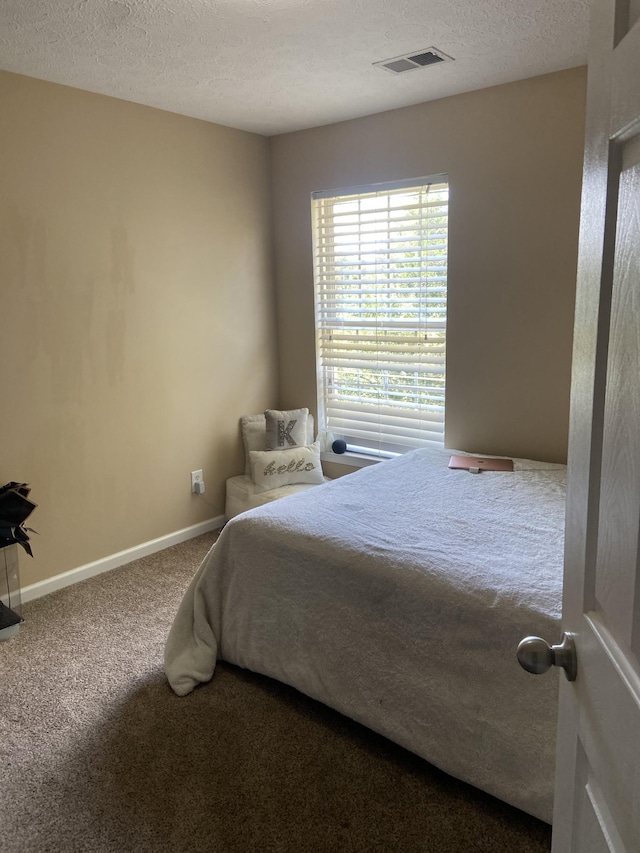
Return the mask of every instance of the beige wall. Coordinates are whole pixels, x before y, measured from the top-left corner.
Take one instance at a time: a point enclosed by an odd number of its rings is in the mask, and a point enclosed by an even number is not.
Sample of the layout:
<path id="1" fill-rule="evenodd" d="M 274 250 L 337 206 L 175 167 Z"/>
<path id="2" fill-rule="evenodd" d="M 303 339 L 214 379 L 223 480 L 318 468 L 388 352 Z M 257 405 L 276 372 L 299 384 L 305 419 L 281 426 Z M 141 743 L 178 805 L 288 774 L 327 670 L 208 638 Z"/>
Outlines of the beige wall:
<path id="1" fill-rule="evenodd" d="M 38 508 L 30 520 L 41 535 L 34 537 L 35 560 L 20 558 L 23 587 L 222 513 L 225 478 L 243 469 L 236 422 L 241 415 L 273 405 L 316 408 L 310 194 L 314 190 L 447 172 L 451 182 L 447 444 L 459 448 L 551 459 L 565 458 L 583 122 L 585 71 L 577 69 L 313 130 L 267 139 L 125 102 L 0 72 L 0 367 L 1 371 L 0 484 L 12 479 L 30 482 Z M 276 248 L 280 387 L 278 396 L 270 215 L 269 146 Z M 208 490 L 201 499 L 190 494 L 189 471 L 203 467 Z"/>
<path id="2" fill-rule="evenodd" d="M 0 374 L 1 380 L 0 481 L 28 481 L 38 508 L 29 521 L 41 534 L 34 539 L 35 560 L 21 557 L 21 580 L 26 585 L 223 513 L 224 478 L 242 470 L 238 417 L 277 404 L 274 301 L 272 275 L 268 141 L 262 137 L 15 75 L 0 73 Z M 203 467 L 208 491 L 201 499 L 190 494 L 189 471 Z"/>
<path id="3" fill-rule="evenodd" d="M 584 120 L 586 69 L 575 69 L 325 127 L 276 137 L 271 140 L 280 357 L 280 405 L 290 407 L 306 405 L 315 410 L 316 397 L 310 192 L 447 172 L 450 180 L 450 232 L 446 424 L 446 445 L 458 449 L 562 461 L 566 459 L 571 352 Z"/>

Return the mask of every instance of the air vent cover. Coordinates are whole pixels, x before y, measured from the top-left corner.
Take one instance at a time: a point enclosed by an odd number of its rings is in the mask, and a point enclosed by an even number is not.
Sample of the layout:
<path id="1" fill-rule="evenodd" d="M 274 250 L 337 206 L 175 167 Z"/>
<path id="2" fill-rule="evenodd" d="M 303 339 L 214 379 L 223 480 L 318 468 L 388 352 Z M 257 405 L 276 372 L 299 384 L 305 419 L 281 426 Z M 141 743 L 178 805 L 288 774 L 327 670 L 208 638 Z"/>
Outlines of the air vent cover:
<path id="1" fill-rule="evenodd" d="M 386 70 L 396 74 L 447 61 L 453 61 L 453 58 L 445 54 L 441 51 L 432 47 L 404 55 L 373 63 L 374 66 L 378 66 Z"/>

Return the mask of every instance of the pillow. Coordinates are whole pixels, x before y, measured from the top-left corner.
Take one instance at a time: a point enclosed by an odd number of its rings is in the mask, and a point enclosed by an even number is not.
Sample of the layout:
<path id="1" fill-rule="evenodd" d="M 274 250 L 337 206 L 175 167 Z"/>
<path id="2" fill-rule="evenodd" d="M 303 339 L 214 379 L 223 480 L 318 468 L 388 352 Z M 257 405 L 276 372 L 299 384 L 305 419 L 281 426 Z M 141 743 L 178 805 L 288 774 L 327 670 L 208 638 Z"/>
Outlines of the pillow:
<path id="1" fill-rule="evenodd" d="M 266 427 L 266 439 L 265 448 L 269 451 L 288 449 L 293 447 L 307 445 L 307 421 L 309 413 L 308 408 L 281 411 L 268 409 L 265 411 Z"/>
<path id="2" fill-rule="evenodd" d="M 268 451 L 250 451 L 250 456 L 252 471 L 252 477 L 258 492 L 262 492 L 282 486 L 302 483 L 315 484 L 320 484 L 324 482 L 320 459 L 319 445 L 317 442 L 311 445 L 296 447 L 284 450 Z"/>
<path id="3" fill-rule="evenodd" d="M 251 462 L 249 453 L 253 450 L 265 451 L 266 447 L 266 418 L 264 413 L 243 416 L 240 420 L 241 431 L 245 453 L 245 475 L 252 476 Z M 307 418 L 307 434 L 306 439 L 302 444 L 307 445 L 311 444 L 315 441 L 314 428 L 314 420 L 313 415 L 309 414 Z"/>
<path id="4" fill-rule="evenodd" d="M 243 416 L 240 422 L 241 426 L 241 430 L 245 453 L 245 475 L 252 476 L 250 452 L 254 450 L 265 451 L 266 432 L 265 416 L 262 412 L 261 414 Z"/>

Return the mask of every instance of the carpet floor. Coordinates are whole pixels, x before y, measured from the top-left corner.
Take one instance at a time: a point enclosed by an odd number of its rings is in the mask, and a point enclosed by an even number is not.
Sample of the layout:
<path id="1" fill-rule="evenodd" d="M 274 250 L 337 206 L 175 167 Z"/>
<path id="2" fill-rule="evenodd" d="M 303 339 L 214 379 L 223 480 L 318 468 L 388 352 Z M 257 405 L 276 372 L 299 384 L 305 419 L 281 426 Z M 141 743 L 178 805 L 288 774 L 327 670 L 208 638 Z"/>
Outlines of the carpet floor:
<path id="1" fill-rule="evenodd" d="M 212 682 L 180 699 L 167 686 L 162 669 L 163 644 L 183 592 L 216 535 L 208 534 L 24 605 L 25 622 L 18 637 L 0 643 L 0 850 L 4 853 L 131 853 L 141 851 L 202 851 L 208 853 L 366 853 L 541 853 L 550 849 L 550 827 L 444 774 L 411 753 L 282 684 L 221 662 Z"/>

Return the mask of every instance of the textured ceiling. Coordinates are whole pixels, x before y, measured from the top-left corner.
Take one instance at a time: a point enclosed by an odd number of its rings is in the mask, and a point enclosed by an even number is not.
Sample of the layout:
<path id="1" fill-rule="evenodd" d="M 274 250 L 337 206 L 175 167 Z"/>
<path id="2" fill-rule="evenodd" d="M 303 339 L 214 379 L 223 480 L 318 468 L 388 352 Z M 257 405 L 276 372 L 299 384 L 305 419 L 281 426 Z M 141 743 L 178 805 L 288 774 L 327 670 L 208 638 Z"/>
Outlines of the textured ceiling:
<path id="1" fill-rule="evenodd" d="M 0 69 L 39 78 L 267 135 L 326 124 L 580 65 L 586 62 L 588 0 L 0 0 Z M 375 62 L 430 47 L 435 46 L 456 60 L 396 75 L 371 65 Z"/>

